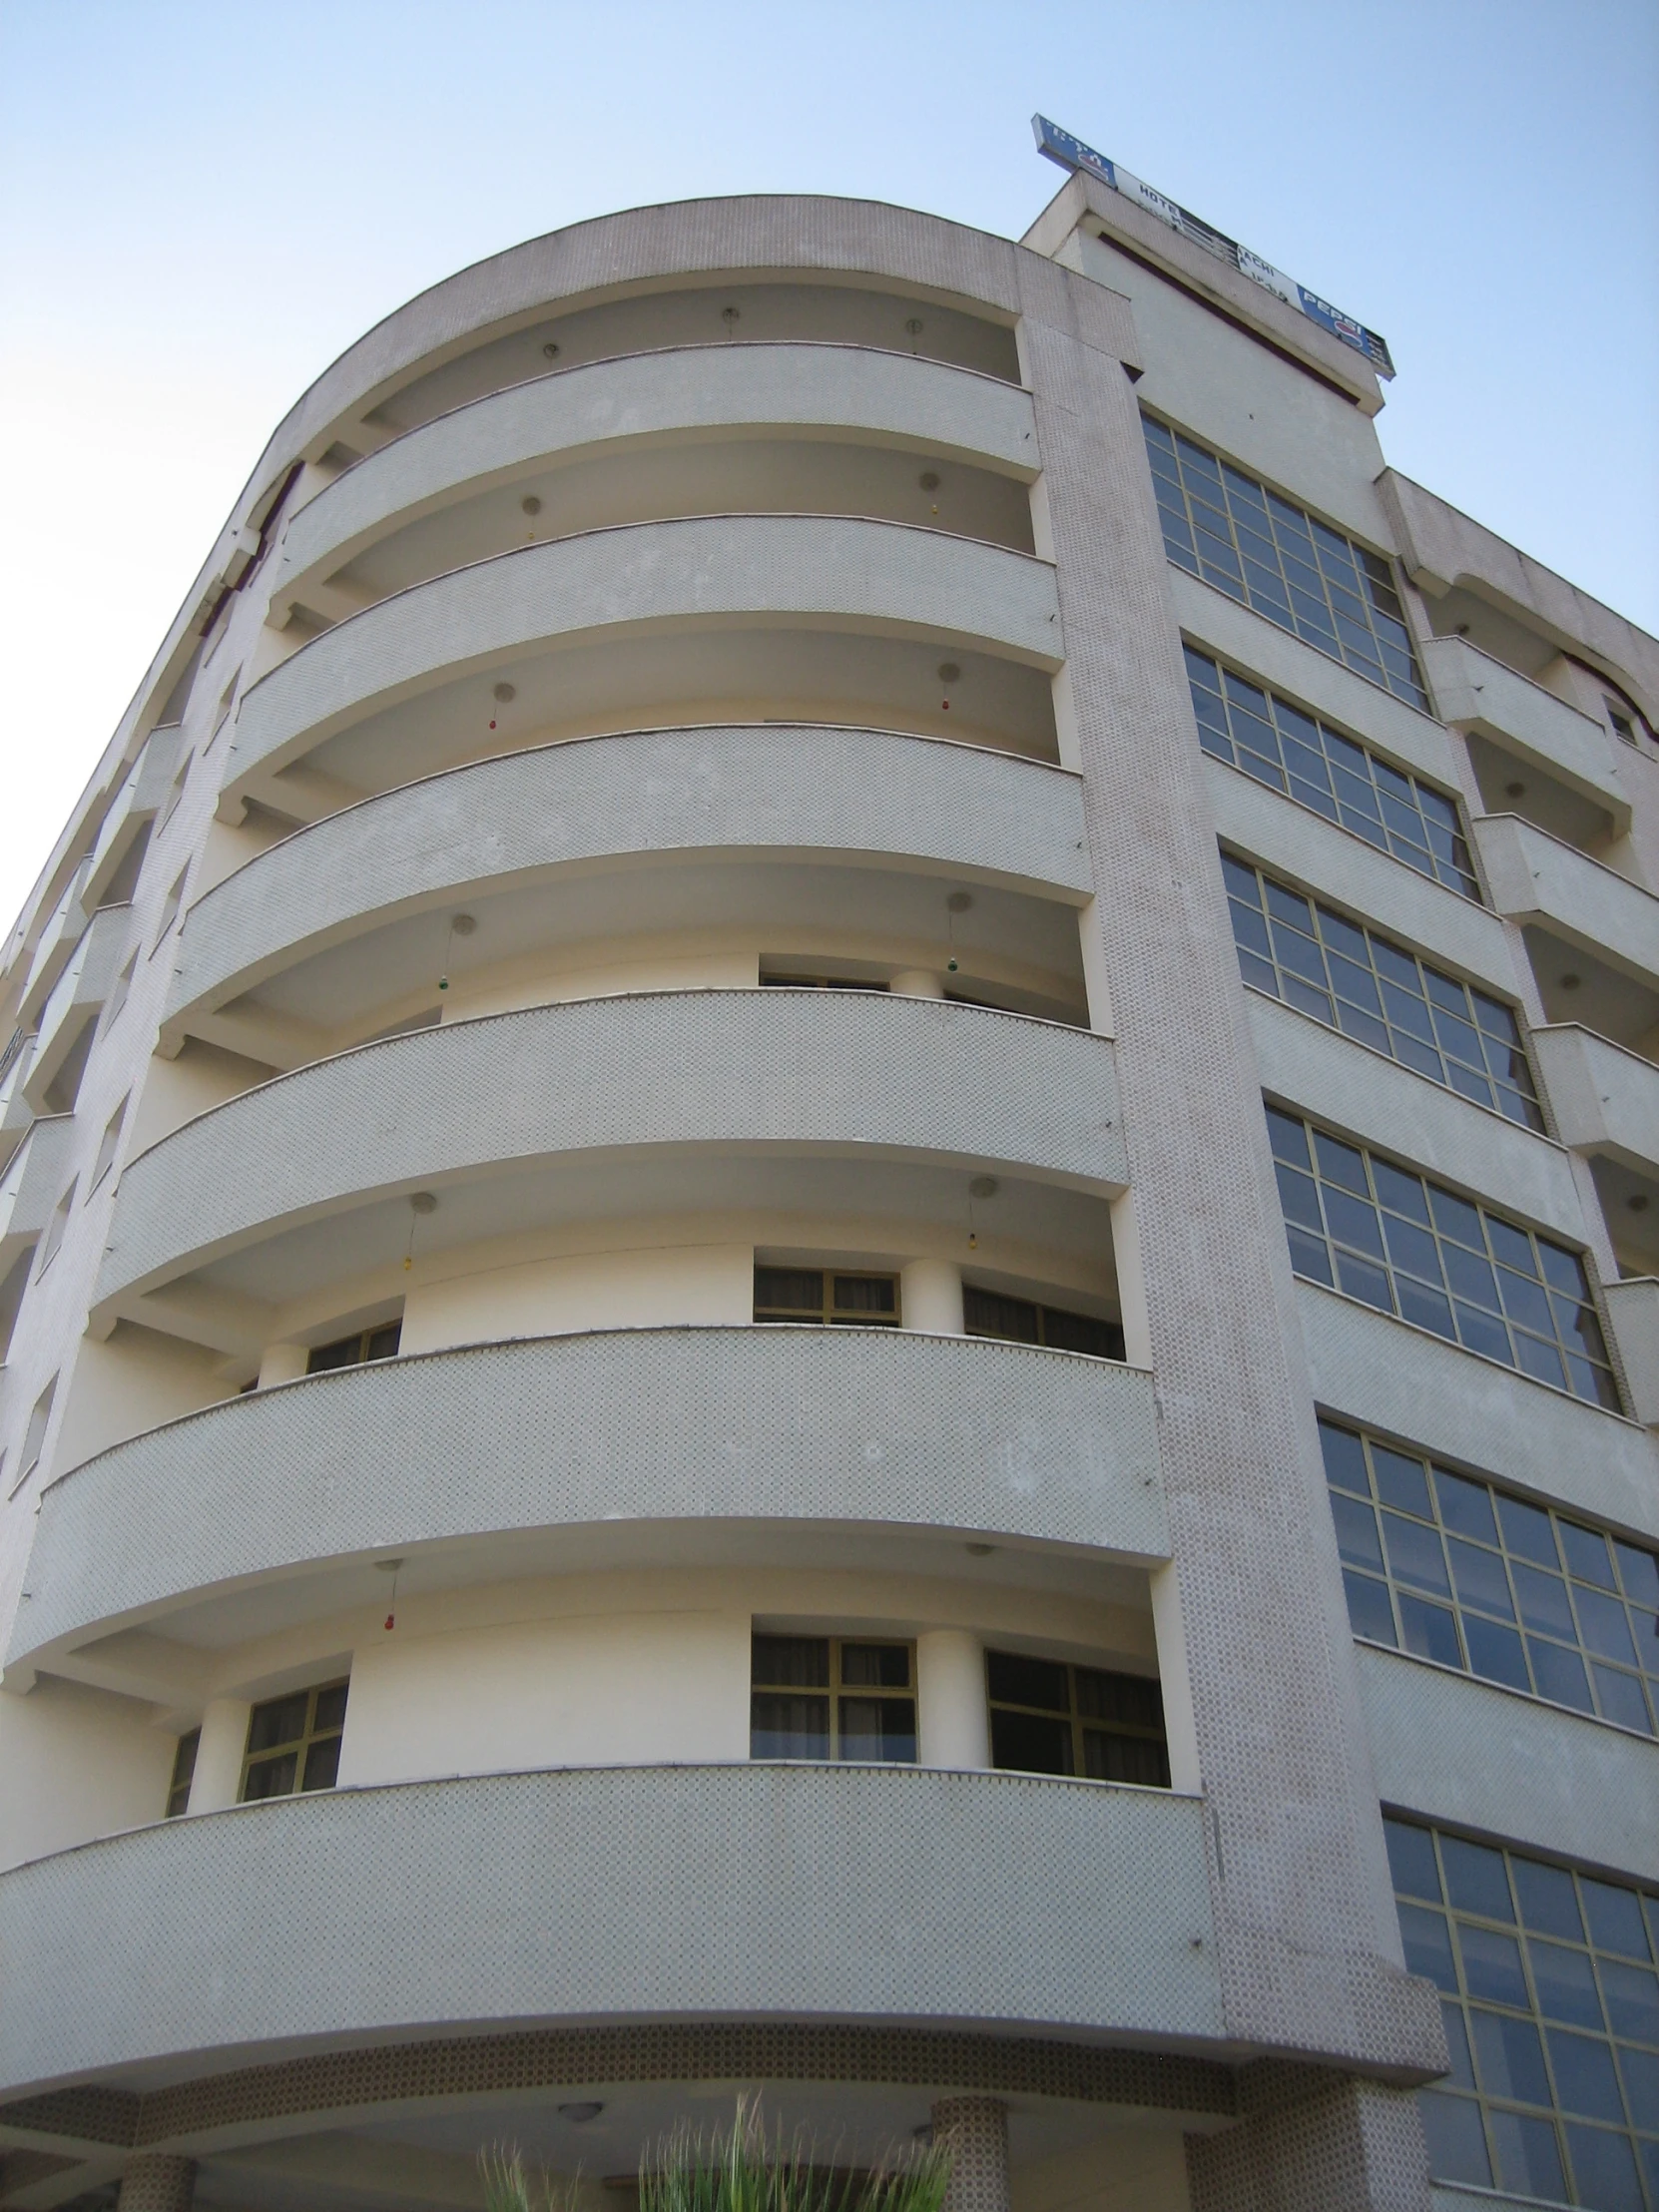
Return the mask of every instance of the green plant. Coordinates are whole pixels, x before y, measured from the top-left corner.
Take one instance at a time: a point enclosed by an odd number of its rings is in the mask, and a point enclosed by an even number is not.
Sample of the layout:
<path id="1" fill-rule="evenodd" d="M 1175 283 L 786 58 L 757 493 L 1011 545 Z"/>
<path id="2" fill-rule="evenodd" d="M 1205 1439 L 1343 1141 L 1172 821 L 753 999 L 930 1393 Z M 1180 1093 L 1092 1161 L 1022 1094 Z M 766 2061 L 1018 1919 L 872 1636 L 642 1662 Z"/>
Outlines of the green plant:
<path id="1" fill-rule="evenodd" d="M 889 2153 L 870 2169 L 857 2171 L 837 2167 L 812 2138 L 800 2132 L 786 2142 L 781 2129 L 769 2140 L 757 2099 L 740 2097 L 732 2126 L 706 2131 L 683 2125 L 660 2143 L 655 2157 L 641 2161 L 640 2212 L 941 2212 L 950 2170 L 949 2154 L 942 2146 L 911 2144 Z"/>
<path id="2" fill-rule="evenodd" d="M 484 2189 L 485 2212 L 576 2212 L 578 2184 L 558 2182 L 542 2168 L 533 2180 L 518 2147 L 496 2144 L 480 2152 L 478 2161 Z"/>

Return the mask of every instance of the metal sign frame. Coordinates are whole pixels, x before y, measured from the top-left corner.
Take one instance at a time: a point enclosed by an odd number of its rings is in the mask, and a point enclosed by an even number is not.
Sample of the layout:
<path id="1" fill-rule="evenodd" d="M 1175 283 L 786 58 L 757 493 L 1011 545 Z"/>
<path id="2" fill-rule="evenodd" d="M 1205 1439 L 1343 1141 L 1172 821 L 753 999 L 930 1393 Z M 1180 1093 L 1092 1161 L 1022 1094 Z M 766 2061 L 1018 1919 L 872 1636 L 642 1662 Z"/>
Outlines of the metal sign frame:
<path id="1" fill-rule="evenodd" d="M 1032 116 L 1032 125 L 1038 152 L 1063 168 L 1094 177 L 1304 314 L 1364 356 L 1380 376 L 1391 378 L 1396 371 L 1385 339 L 1211 226 L 1040 114 Z"/>

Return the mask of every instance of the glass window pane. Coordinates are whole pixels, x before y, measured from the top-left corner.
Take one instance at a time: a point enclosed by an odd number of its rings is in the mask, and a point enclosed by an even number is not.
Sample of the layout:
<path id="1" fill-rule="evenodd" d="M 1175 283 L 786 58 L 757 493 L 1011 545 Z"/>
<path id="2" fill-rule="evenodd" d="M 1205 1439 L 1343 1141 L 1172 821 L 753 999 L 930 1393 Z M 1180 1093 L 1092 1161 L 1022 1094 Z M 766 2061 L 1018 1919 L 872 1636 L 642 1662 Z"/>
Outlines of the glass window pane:
<path id="1" fill-rule="evenodd" d="M 1398 1645 L 1390 1599 L 1385 1582 L 1345 1569 L 1344 1582 L 1353 1633 L 1357 1636 L 1392 1648 Z"/>
<path id="2" fill-rule="evenodd" d="M 1626 1665 L 1635 1665 L 1636 1657 L 1627 1613 L 1623 1602 L 1578 1584 L 1573 1594 L 1583 1644 L 1591 1651 Z"/>
<path id="3" fill-rule="evenodd" d="M 1644 2212 L 1642 2186 L 1638 2179 L 1632 2147 L 1626 2135 L 1570 2122 L 1565 2130 L 1579 2204 L 1596 2208 L 1596 2212 Z"/>
<path id="4" fill-rule="evenodd" d="M 755 1301 L 757 1308 L 781 1309 L 819 1314 L 824 1310 L 824 1281 L 822 1272 L 758 1267 L 755 1271 Z"/>
<path id="5" fill-rule="evenodd" d="M 1561 1518 L 1557 1523 L 1559 1536 L 1569 1573 L 1578 1579 L 1610 1591 L 1616 1587 L 1607 1541 L 1603 1533 Z"/>
<path id="6" fill-rule="evenodd" d="M 1375 1511 L 1369 1504 L 1336 1492 L 1331 1499 L 1338 1534 L 1340 1554 L 1346 1563 L 1382 1572 L 1383 1564 Z"/>
<path id="7" fill-rule="evenodd" d="M 315 1732 L 323 1734 L 343 1728 L 347 1701 L 348 1683 L 340 1683 L 317 1690 L 312 1726 Z"/>
<path id="8" fill-rule="evenodd" d="M 1440 1595 L 1450 1596 L 1450 1587 L 1439 1534 L 1436 1530 L 1390 1512 L 1382 1515 L 1390 1566 L 1397 1581 Z"/>
<path id="9" fill-rule="evenodd" d="M 1071 1722 L 994 1707 L 990 1714 L 992 1763 L 996 1769 L 1064 1776 L 1072 1772 Z"/>
<path id="10" fill-rule="evenodd" d="M 1577 1634 L 1564 1581 L 1558 1576 L 1516 1561 L 1511 1571 L 1522 1620 L 1529 1627 L 1576 1642 Z"/>
<path id="11" fill-rule="evenodd" d="M 1457 1924 L 1457 1939 L 1470 1996 L 1521 2009 L 1531 2009 L 1517 1938 L 1460 1920 Z"/>
<path id="12" fill-rule="evenodd" d="M 1378 1494 L 1384 1504 L 1426 1521 L 1433 1518 L 1425 1472 L 1420 1461 L 1374 1442 L 1370 1449 L 1377 1482 Z"/>
<path id="13" fill-rule="evenodd" d="M 289 1751 L 267 1760 L 260 1761 L 250 1766 L 242 1794 L 244 1802 L 259 1802 L 292 1793 L 297 1769 L 297 1752 Z"/>
<path id="14" fill-rule="evenodd" d="M 1440 1900 L 1440 1884 L 1431 1831 L 1413 1824 L 1385 1818 L 1383 1823 L 1390 1870 L 1396 1891 L 1405 1896 Z"/>
<path id="15" fill-rule="evenodd" d="M 756 1759 L 828 1759 L 830 1749 L 829 1698 L 757 1692 L 752 1695 L 751 1754 Z"/>
<path id="16" fill-rule="evenodd" d="M 1433 1470 L 1435 1491 L 1442 1518 L 1449 1529 L 1488 1545 L 1495 1545 L 1498 1540 L 1491 1493 L 1486 1485 L 1458 1476 L 1436 1465 Z"/>
<path id="17" fill-rule="evenodd" d="M 1450 1994 L 1456 1994 L 1458 1987 L 1448 1926 L 1443 1914 L 1408 1904 L 1401 1904 L 1397 1907 L 1405 1961 L 1408 1971 L 1431 1978 L 1439 1988 Z"/>
<path id="18" fill-rule="evenodd" d="M 1650 1953 L 1637 1893 L 1629 1889 L 1580 1876 L 1580 1888 L 1592 1942 L 1600 1949 L 1616 1952 L 1628 1957 L 1647 1960 Z"/>
<path id="19" fill-rule="evenodd" d="M 1499 1555 L 1453 1537 L 1447 1543 L 1457 1597 L 1462 1602 L 1507 1620 L 1514 1618 L 1504 1563 Z"/>
<path id="20" fill-rule="evenodd" d="M 1546 2031 L 1560 2108 L 1575 2114 L 1620 2122 L 1623 2118 L 1622 2099 L 1614 2070 L 1610 2046 L 1606 2041 L 1553 2027 Z"/>
<path id="21" fill-rule="evenodd" d="M 306 1792 L 333 1788 L 336 1782 L 342 1739 L 336 1735 L 314 1740 L 306 1750 L 301 1788 Z"/>
<path id="22" fill-rule="evenodd" d="M 1412 1654 L 1461 1670 L 1463 1663 L 1454 1616 L 1450 1610 L 1401 1591 L 1397 1601 L 1403 1646 Z"/>
<path id="23" fill-rule="evenodd" d="M 1557 1567 L 1559 1563 L 1550 1517 L 1544 1510 L 1515 1498 L 1499 1494 L 1497 1500 L 1499 1518 L 1505 1543 L 1511 1552 L 1538 1564 Z"/>
<path id="24" fill-rule="evenodd" d="M 1488 1680 L 1502 1683 L 1524 1694 L 1531 1690 L 1522 1639 L 1514 1630 L 1471 1612 L 1463 1615 L 1462 1626 L 1472 1672 Z"/>
<path id="25" fill-rule="evenodd" d="M 824 1638 L 800 1638 L 756 1634 L 752 1641 L 752 1679 L 756 1684 L 792 1687 L 827 1687 L 830 1680 L 829 1640 Z"/>
<path id="26" fill-rule="evenodd" d="M 1485 2094 L 1546 2107 L 1552 2102 L 1538 2029 L 1531 2020 L 1472 2008 L 1470 2020 L 1479 2078 Z"/>
<path id="27" fill-rule="evenodd" d="M 1520 2193 L 1559 2203 L 1565 2196 L 1565 2184 L 1555 2127 L 1550 2121 L 1497 2110 L 1489 2114 L 1490 2135 L 1496 2152 L 1500 2185 Z"/>
<path id="28" fill-rule="evenodd" d="M 1659 1608 L 1659 1560 L 1652 1554 L 1614 1538 L 1613 1547 L 1618 1563 L 1620 1577 L 1626 1596 L 1645 1606 Z"/>
<path id="29" fill-rule="evenodd" d="M 916 1758 L 915 1702 L 907 1698 L 842 1698 L 839 1703 L 839 1755 L 842 1760 L 913 1764 Z"/>
<path id="30" fill-rule="evenodd" d="M 1335 1486 L 1364 1496 L 1370 1493 L 1366 1468 L 1364 1444 L 1356 1432 L 1322 1419 L 1319 1425 L 1322 1451 L 1328 1478 Z"/>
<path id="31" fill-rule="evenodd" d="M 840 1649 L 840 1680 L 846 1686 L 906 1689 L 910 1682 L 910 1655 L 907 1645 L 842 1642 Z"/>
<path id="32" fill-rule="evenodd" d="M 1638 2050 L 1621 2045 L 1616 2053 L 1630 2116 L 1634 2125 L 1659 2133 L 1659 2053 Z"/>
<path id="33" fill-rule="evenodd" d="M 1440 1847 L 1448 1900 L 1453 1908 L 1509 1924 L 1514 1918 L 1503 1853 L 1460 1838 L 1441 1836 Z"/>
<path id="34" fill-rule="evenodd" d="M 993 1702 L 1023 1705 L 1070 1715 L 1070 1694 L 1068 1676 L 1064 1665 L 1022 1655 L 992 1650 L 986 1653 L 989 1696 Z"/>
<path id="35" fill-rule="evenodd" d="M 1490 2187 L 1492 2175 L 1478 2106 L 1473 2100 L 1438 2090 L 1418 2090 L 1417 2099 L 1425 2136 L 1430 2174 L 1436 2181 Z"/>
<path id="36" fill-rule="evenodd" d="M 1609 2022 L 1616 2034 L 1659 2046 L 1659 1981 L 1651 1969 L 1630 1965 L 1613 1958 L 1601 1962 L 1600 1973 Z"/>
<path id="37" fill-rule="evenodd" d="M 297 1741 L 304 1733 L 309 1694 L 302 1691 L 282 1698 L 256 1705 L 251 1715 L 248 1749 L 251 1754 L 266 1751 L 278 1745 Z"/>
<path id="38" fill-rule="evenodd" d="M 835 1312 L 889 1314 L 896 1312 L 896 1285 L 891 1277 L 865 1277 L 836 1275 L 833 1279 L 833 1308 Z"/>
<path id="39" fill-rule="evenodd" d="M 1515 1890 L 1525 1928 L 1580 1943 L 1585 1939 L 1572 1875 L 1564 1869 L 1518 1856 L 1510 1861 Z"/>
<path id="40" fill-rule="evenodd" d="M 1540 2009 L 1545 2018 L 1601 2030 L 1604 2026 L 1601 2002 L 1589 1953 L 1535 1937 L 1527 1944 Z"/>
<path id="41" fill-rule="evenodd" d="M 1528 1637 L 1527 1644 L 1538 1696 L 1590 1714 L 1594 1708 L 1583 1663 L 1577 1652 L 1540 1638 Z"/>

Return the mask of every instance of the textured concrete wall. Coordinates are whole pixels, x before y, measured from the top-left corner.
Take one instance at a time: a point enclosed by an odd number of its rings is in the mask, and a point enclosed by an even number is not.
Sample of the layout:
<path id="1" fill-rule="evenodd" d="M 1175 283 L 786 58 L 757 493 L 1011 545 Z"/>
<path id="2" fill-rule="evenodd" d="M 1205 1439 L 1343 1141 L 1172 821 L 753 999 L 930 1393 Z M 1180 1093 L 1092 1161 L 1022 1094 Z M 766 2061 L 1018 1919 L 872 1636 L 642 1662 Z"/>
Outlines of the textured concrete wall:
<path id="1" fill-rule="evenodd" d="M 224 779 L 228 802 L 258 773 L 267 776 L 355 721 L 511 656 L 592 633 L 794 618 L 863 630 L 960 640 L 1032 666 L 1053 668 L 1060 660 L 1052 571 L 1029 555 L 898 524 L 833 517 L 750 516 L 643 523 L 518 549 L 402 592 L 314 639 L 255 685 L 239 711 Z"/>
<path id="2" fill-rule="evenodd" d="M 104 1303 L 287 1222 L 312 1218 L 379 1190 L 396 1192 L 477 1168 L 640 1144 L 826 1144 L 1022 1165 L 1047 1180 L 1108 1189 L 1126 1179 L 1110 1041 L 1090 1033 L 971 1006 L 887 996 L 769 989 L 591 1000 L 462 1022 L 365 1046 L 262 1086 L 191 1122 L 129 1165 L 122 1182 L 98 1298 Z"/>
<path id="3" fill-rule="evenodd" d="M 1249 1018 L 1265 1092 L 1395 1159 L 1399 1158 L 1575 1244 L 1583 1235 L 1583 1207 L 1564 1148 L 1365 1047 L 1260 991 L 1248 993 Z"/>
<path id="4" fill-rule="evenodd" d="M 1512 999 L 1517 985 L 1513 951 L 1502 921 L 1488 909 L 1380 852 L 1367 841 L 1214 758 L 1205 758 L 1204 772 L 1218 833 L 1223 840 L 1283 879 L 1325 897 L 1346 913 L 1373 917 L 1384 932 L 1433 961 Z"/>
<path id="5" fill-rule="evenodd" d="M 1367 1648 L 1359 1652 L 1362 1689 L 1381 1793 L 1389 1805 L 1582 1864 L 1600 1865 L 1652 1882 L 1659 1878 L 1659 1759 L 1651 1742 L 1524 1696 L 1407 1657 Z"/>
<path id="6" fill-rule="evenodd" d="M 17 1986 L 54 1989 L 52 2005 L 7 2005 L 0 2015 L 0 2088 L 16 2090 L 89 2070 L 199 2050 L 206 2034 L 253 2057 L 288 2038 L 467 2023 L 729 2016 L 979 2023 L 1215 2038 L 1224 2032 L 1205 1880 L 1202 1806 L 1164 1793 L 1005 1775 L 764 1765 L 511 1775 L 301 1797 L 159 1825 L 0 1875 L 0 1945 Z M 226 1930 L 237 1930 L 237 1970 L 226 1972 Z"/>
<path id="7" fill-rule="evenodd" d="M 1090 888 L 1078 780 L 1067 771 L 951 742 L 866 731 L 769 725 L 763 728 L 708 728 L 591 739 L 475 763 L 362 803 L 287 838 L 215 886 L 190 909 L 180 941 L 167 1035 L 178 1035 L 180 1012 L 248 989 L 278 968 L 367 928 L 467 891 L 498 892 L 594 857 L 728 851 L 902 858 L 1079 898 Z"/>
<path id="8" fill-rule="evenodd" d="M 527 1340 L 342 1371 L 241 1397 L 115 1446 L 47 1490 L 12 1660 L 105 1619 L 155 1608 L 213 1584 L 356 1553 L 386 1552 L 473 1533 L 628 1519 L 776 1518 L 962 1528 L 1156 1558 L 1167 1550 L 1149 1376 L 1134 1370 L 1031 1347 L 896 1332 L 744 1327 Z"/>
<path id="9" fill-rule="evenodd" d="M 879 442 L 913 443 L 1026 476 L 1036 473 L 1030 396 L 1014 386 L 933 360 L 846 346 L 718 344 L 588 364 L 499 391 L 425 424 L 351 468 L 297 511 L 285 534 L 272 590 L 278 609 L 307 574 L 327 575 L 381 533 L 517 475 L 538 462 L 632 442 L 733 428 L 749 436 L 804 429 L 819 437 L 859 431 Z"/>
<path id="10" fill-rule="evenodd" d="M 1659 1492 L 1654 1483 L 1652 1446 L 1638 1425 L 1550 1388 L 1315 1284 L 1297 1285 L 1314 1391 L 1321 1404 L 1449 1459 L 1651 1539 L 1659 1537 Z"/>
<path id="11" fill-rule="evenodd" d="M 1474 826 L 1476 842 L 1497 910 L 1522 922 L 1537 922 L 1585 946 L 1609 964 L 1626 969 L 1650 989 L 1659 987 L 1659 897 L 1520 818 L 1506 815 L 1477 819 Z"/>
<path id="12" fill-rule="evenodd" d="M 1436 2053 L 1439 2030 L 1431 1993 L 1400 1974 L 1378 1818 L 1307 1383 L 1296 1353 L 1291 1285 L 1197 742 L 1132 387 L 1118 360 L 1032 317 L 1022 327 L 1022 353 L 1034 385 L 1102 937 L 1121 1049 L 1120 1076 L 1160 1402 L 1160 1437 L 1204 1777 L 1220 1843 L 1214 1890 L 1229 2027 L 1242 2037 L 1333 2051 Z"/>

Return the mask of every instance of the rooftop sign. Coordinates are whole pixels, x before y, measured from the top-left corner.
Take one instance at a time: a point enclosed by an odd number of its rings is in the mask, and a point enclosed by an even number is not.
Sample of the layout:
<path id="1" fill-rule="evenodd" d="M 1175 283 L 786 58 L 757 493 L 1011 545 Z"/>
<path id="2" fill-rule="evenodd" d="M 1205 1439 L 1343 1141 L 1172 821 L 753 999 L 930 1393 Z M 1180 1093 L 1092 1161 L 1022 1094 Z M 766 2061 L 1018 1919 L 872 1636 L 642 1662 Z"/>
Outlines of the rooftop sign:
<path id="1" fill-rule="evenodd" d="M 1031 118 L 1038 151 L 1063 168 L 1091 175 L 1294 307 L 1365 356 L 1380 376 L 1393 377 L 1394 369 L 1386 340 L 1123 169 L 1039 114 Z"/>

